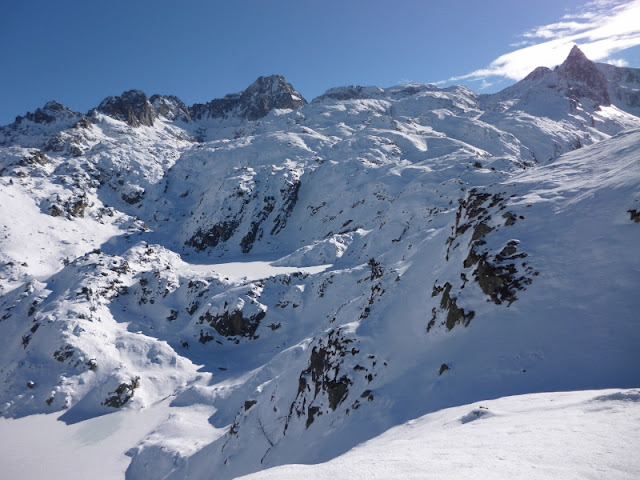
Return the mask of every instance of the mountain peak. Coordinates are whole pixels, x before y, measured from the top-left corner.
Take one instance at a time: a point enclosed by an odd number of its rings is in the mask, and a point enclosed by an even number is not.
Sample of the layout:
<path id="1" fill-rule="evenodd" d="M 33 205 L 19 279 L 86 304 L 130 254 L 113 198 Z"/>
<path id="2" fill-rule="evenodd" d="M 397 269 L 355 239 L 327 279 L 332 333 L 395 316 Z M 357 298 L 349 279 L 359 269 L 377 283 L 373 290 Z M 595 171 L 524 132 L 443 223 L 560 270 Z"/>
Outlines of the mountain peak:
<path id="1" fill-rule="evenodd" d="M 288 83 L 282 75 L 272 75 L 268 76 L 259 76 L 239 97 L 240 109 L 245 117 L 250 120 L 256 120 L 262 118 L 273 109 L 295 109 L 301 107 L 307 103 L 300 93 L 295 90 L 292 85 Z"/>
<path id="2" fill-rule="evenodd" d="M 177 97 L 173 95 L 162 95 L 156 94 L 151 96 L 149 100 L 157 116 L 161 116 L 169 120 L 174 120 L 179 119 L 188 120 L 190 116 L 189 108 Z"/>
<path id="3" fill-rule="evenodd" d="M 55 100 L 54 100 L 47 102 L 43 108 L 44 110 L 55 111 L 60 111 L 67 110 L 69 109 L 59 102 Z"/>
<path id="4" fill-rule="evenodd" d="M 148 126 L 152 126 L 154 118 L 152 106 L 145 93 L 139 90 L 130 90 L 122 93 L 122 96 L 111 96 L 104 99 L 97 108 L 97 110 L 119 120 L 126 121 L 130 126 L 135 127 L 142 125 Z"/>
<path id="5" fill-rule="evenodd" d="M 563 64 L 574 64 L 584 62 L 590 62 L 590 61 L 578 46 L 574 44 L 568 56 Z"/>
<path id="6" fill-rule="evenodd" d="M 53 100 L 46 103 L 43 108 L 38 108 L 34 113 L 28 112 L 23 116 L 16 117 L 15 123 L 20 124 L 24 119 L 29 120 L 35 123 L 46 124 L 54 123 L 56 120 L 79 115 L 57 101 Z"/>
<path id="7" fill-rule="evenodd" d="M 570 96 L 577 98 L 588 98 L 601 105 L 609 105 L 610 101 L 606 86 L 606 80 L 599 71 L 594 62 L 588 59 L 578 46 L 574 45 L 565 61 L 557 68 L 558 75 L 568 83 Z"/>
<path id="8" fill-rule="evenodd" d="M 255 89 L 274 88 L 276 89 L 281 88 L 287 85 L 287 83 L 283 75 L 273 74 L 275 75 L 263 76 L 259 76 L 247 89 Z"/>
<path id="9" fill-rule="evenodd" d="M 575 77 L 582 77 L 586 74 L 589 74 L 597 70 L 594 63 L 581 51 L 577 45 L 574 45 L 566 59 L 557 69 Z"/>
<path id="10" fill-rule="evenodd" d="M 263 118 L 273 109 L 298 109 L 307 103 L 303 96 L 295 90 L 293 86 L 286 81 L 283 75 L 271 75 L 269 76 L 260 76 L 242 92 L 227 95 L 223 98 L 215 99 L 205 104 L 195 104 L 190 108 L 192 118 L 199 119 L 204 117 L 219 118 L 231 115 L 253 121 Z"/>

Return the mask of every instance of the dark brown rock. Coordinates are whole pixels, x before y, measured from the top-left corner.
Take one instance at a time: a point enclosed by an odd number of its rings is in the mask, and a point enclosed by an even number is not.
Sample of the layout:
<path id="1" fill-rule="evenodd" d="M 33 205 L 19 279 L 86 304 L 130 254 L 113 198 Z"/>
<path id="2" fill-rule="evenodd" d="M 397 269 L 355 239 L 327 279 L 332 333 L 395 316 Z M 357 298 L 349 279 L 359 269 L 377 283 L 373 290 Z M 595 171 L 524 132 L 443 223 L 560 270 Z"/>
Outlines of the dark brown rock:
<path id="1" fill-rule="evenodd" d="M 155 115 L 152 106 L 145 93 L 139 90 L 130 90 L 117 97 L 114 96 L 108 97 L 100 103 L 97 110 L 118 120 L 124 121 L 129 125 L 133 127 L 143 126 L 153 126 Z"/>

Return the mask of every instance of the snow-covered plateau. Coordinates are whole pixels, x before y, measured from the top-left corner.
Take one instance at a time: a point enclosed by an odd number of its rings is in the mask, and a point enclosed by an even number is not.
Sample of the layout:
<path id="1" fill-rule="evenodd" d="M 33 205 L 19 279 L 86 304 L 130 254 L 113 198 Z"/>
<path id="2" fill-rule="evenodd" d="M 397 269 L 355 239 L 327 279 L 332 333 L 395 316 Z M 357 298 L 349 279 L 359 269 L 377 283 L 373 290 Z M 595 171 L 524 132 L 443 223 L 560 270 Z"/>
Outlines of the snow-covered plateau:
<path id="1" fill-rule="evenodd" d="M 593 63 L 575 46 L 562 66 L 537 69 L 520 82 L 494 95 L 480 95 L 466 88 L 412 84 L 389 87 L 335 87 L 309 103 L 281 76 L 261 77 L 242 92 L 189 107 L 174 97 L 129 91 L 82 115 L 54 101 L 0 129 L 0 426 L 2 473 L 9 478 L 183 479 L 272 478 L 639 478 L 640 434 L 640 70 Z"/>

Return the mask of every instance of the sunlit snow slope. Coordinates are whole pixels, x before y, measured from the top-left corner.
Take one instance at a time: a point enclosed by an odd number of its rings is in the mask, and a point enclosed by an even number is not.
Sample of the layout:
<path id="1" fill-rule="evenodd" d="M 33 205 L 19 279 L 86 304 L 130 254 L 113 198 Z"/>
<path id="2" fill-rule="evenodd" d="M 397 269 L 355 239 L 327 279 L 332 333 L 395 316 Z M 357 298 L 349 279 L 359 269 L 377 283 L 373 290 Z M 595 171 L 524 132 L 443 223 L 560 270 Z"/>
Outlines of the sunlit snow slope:
<path id="1" fill-rule="evenodd" d="M 622 479 L 636 479 L 640 474 L 640 461 L 635 453 L 637 449 L 640 392 L 636 390 L 619 391 L 605 390 L 516 396 L 443 410 L 408 422 L 324 464 L 306 466 L 290 465 L 270 469 L 244 478 L 249 479 L 324 479 L 341 478 L 364 479 L 448 479 L 452 478 L 481 479 L 499 479 L 512 478 L 545 479 L 553 478 L 576 479 L 604 477 Z"/>

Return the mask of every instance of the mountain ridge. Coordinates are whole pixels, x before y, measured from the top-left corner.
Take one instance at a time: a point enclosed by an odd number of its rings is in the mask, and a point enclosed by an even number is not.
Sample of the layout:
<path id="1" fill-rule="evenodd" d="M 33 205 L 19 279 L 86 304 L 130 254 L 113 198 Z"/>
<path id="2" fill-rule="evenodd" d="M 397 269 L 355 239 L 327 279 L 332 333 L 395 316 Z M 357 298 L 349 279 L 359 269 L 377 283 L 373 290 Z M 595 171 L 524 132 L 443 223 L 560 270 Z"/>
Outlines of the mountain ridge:
<path id="1" fill-rule="evenodd" d="M 174 95 L 153 94 L 150 98 L 141 90 L 128 90 L 119 96 L 106 97 L 97 107 L 90 109 L 86 115 L 90 116 L 92 111 L 97 110 L 106 113 L 135 127 L 141 125 L 152 126 L 154 116 L 161 115 L 170 120 L 198 120 L 208 117 L 218 118 L 228 115 L 241 103 L 239 117 L 252 121 L 262 118 L 273 108 L 283 108 L 296 109 L 307 103 L 303 96 L 281 75 L 272 75 L 259 77 L 243 91 L 229 94 L 206 103 L 198 103 L 188 106 Z M 640 74 L 639 69 L 628 68 L 593 62 L 587 58 L 577 45 L 574 45 L 565 61 L 553 69 L 546 67 L 538 67 L 531 72 L 521 81 L 494 94 L 484 94 L 488 96 L 497 96 L 521 83 L 539 79 L 553 72 L 557 73 L 571 83 L 585 83 L 591 90 L 581 91 L 577 89 L 571 94 L 580 97 L 589 98 L 603 105 L 610 105 L 610 99 L 604 83 L 613 83 L 608 77 L 622 77 L 625 73 L 628 82 L 639 82 Z M 318 102 L 325 99 L 342 100 L 373 97 L 382 93 L 386 90 L 398 90 L 399 86 L 390 87 L 386 89 L 376 86 L 354 86 L 332 87 L 311 101 Z M 15 123 L 20 123 L 25 119 L 40 123 L 50 123 L 55 119 L 49 112 L 67 111 L 75 115 L 82 115 L 52 99 L 44 107 L 17 117 Z M 257 94 L 260 100 L 253 98 L 253 103 L 263 102 L 263 106 L 252 105 L 251 98 Z M 416 85 L 420 88 L 434 88 L 429 85 Z M 399 90 L 409 91 L 412 87 L 406 86 Z M 633 107 L 640 106 L 635 100 L 631 102 Z M 139 102 L 137 108 L 131 102 Z"/>

